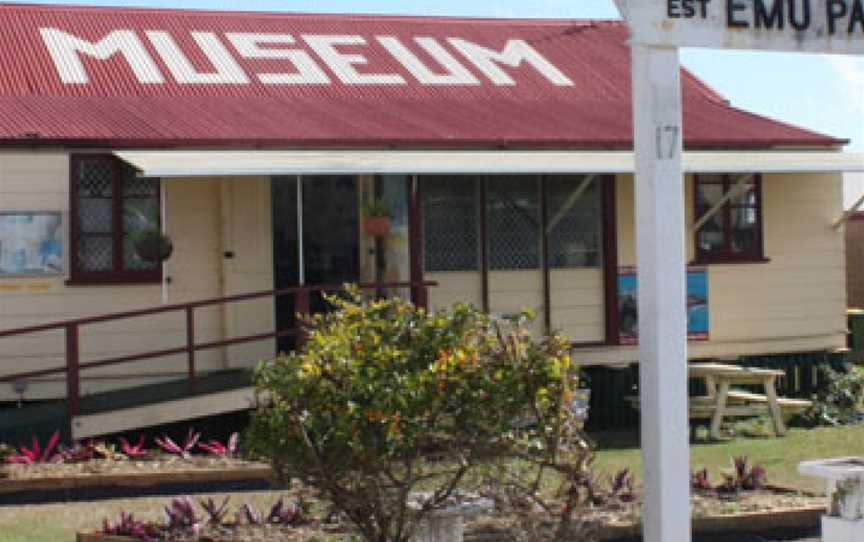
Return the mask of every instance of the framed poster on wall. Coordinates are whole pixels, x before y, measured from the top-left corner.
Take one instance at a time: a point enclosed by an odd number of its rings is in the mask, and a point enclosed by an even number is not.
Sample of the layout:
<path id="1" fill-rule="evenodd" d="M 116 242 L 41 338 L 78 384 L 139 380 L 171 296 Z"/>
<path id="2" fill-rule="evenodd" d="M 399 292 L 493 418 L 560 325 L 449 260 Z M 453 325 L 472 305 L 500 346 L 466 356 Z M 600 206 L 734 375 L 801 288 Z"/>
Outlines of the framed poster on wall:
<path id="1" fill-rule="evenodd" d="M 708 279 L 707 270 L 703 267 L 692 267 L 687 269 L 687 327 L 689 340 L 708 340 L 710 327 L 708 298 Z M 638 344 L 638 308 L 637 304 L 638 288 L 636 269 L 631 267 L 619 269 L 618 290 L 619 326 L 621 344 Z"/>
<path id="2" fill-rule="evenodd" d="M 35 275 L 53 275 L 65 273 L 65 239 L 63 225 L 63 214 L 59 211 L 14 211 L 12 212 L 0 212 L 0 276 Z"/>

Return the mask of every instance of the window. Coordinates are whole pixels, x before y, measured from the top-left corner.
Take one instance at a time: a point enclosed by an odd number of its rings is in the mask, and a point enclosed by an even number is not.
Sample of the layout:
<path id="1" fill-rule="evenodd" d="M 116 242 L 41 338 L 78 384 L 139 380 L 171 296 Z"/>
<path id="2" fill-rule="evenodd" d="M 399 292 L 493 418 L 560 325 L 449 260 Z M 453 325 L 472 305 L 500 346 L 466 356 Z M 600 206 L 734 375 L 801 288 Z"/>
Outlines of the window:
<path id="1" fill-rule="evenodd" d="M 547 210 L 546 229 L 549 234 L 549 266 L 554 269 L 581 268 L 594 268 L 603 266 L 602 249 L 602 182 L 599 176 L 551 176 L 545 179 L 546 186 Z"/>
<path id="2" fill-rule="evenodd" d="M 487 185 L 487 210 L 489 245 L 489 265 L 491 270 L 515 270 L 538 269 L 541 263 L 541 223 L 539 181 L 538 177 L 514 177 L 496 176 L 491 177 Z"/>
<path id="3" fill-rule="evenodd" d="M 85 283 L 118 283 L 157 282 L 161 280 L 161 265 L 140 260 L 134 250 L 135 234 L 160 227 L 160 185 L 158 180 L 139 178 L 131 167 L 110 156 L 98 155 L 77 155 L 71 159 L 71 281 Z"/>
<path id="4" fill-rule="evenodd" d="M 542 265 L 543 229 L 548 233 L 549 267 L 554 269 L 595 268 L 603 266 L 602 235 L 602 179 L 598 176 L 561 175 L 545 176 L 510 176 L 497 175 L 486 177 L 485 199 L 481 202 L 480 177 L 423 177 L 423 198 L 425 271 L 430 272 L 453 271 L 478 271 L 480 266 L 481 231 L 485 231 L 488 250 L 488 269 L 496 271 L 540 269 Z M 542 216 L 541 207 L 544 189 L 546 194 L 546 217 Z M 485 207 L 486 228 L 481 228 L 481 211 Z"/>
<path id="5" fill-rule="evenodd" d="M 479 183 L 477 178 L 460 176 L 458 177 L 424 177 L 422 187 L 423 201 L 425 270 L 429 272 L 462 271 L 479 271 Z"/>
<path id="6" fill-rule="evenodd" d="M 738 189 L 738 177 L 726 175 L 698 175 L 695 179 L 695 215 L 697 221 L 718 204 L 730 190 L 736 190 L 736 195 L 724 203 L 715 214 L 700 227 L 696 234 L 696 260 L 700 263 L 713 263 L 759 261 L 763 260 L 763 245 L 761 209 L 761 180 L 758 175 L 746 180 L 742 188 Z"/>

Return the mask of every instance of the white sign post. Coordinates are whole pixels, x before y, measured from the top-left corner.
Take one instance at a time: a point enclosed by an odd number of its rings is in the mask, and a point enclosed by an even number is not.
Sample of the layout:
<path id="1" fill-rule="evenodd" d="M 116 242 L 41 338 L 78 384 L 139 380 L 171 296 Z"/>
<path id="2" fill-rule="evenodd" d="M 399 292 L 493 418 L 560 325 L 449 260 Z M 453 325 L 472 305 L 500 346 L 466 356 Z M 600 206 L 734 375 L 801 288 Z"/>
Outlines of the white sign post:
<path id="1" fill-rule="evenodd" d="M 686 303 L 684 194 L 682 164 L 683 131 L 678 47 L 697 47 L 823 53 L 864 54 L 864 0 L 614 0 L 631 30 L 634 145 L 636 160 L 636 214 L 637 266 L 639 285 L 639 338 L 642 448 L 644 475 L 644 539 L 648 542 L 690 542 L 690 509 Z"/>
<path id="2" fill-rule="evenodd" d="M 685 542 L 690 540 L 689 445 L 685 247 L 684 191 L 682 169 L 682 114 L 678 50 L 633 46 L 632 51 L 634 134 L 636 173 L 635 178 L 641 409 L 641 426 L 644 481 L 644 535 L 647 541 Z"/>

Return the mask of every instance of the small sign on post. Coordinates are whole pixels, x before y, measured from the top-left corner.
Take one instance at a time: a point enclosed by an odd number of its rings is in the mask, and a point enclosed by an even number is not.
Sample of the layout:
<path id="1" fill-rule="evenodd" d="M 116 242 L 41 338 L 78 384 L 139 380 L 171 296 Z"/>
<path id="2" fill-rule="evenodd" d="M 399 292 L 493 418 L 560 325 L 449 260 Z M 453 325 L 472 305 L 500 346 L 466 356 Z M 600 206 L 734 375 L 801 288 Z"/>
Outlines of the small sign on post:
<path id="1" fill-rule="evenodd" d="M 615 0 L 632 32 L 633 43 L 661 47 L 695 47 L 773 51 L 850 54 L 864 54 L 864 0 Z"/>

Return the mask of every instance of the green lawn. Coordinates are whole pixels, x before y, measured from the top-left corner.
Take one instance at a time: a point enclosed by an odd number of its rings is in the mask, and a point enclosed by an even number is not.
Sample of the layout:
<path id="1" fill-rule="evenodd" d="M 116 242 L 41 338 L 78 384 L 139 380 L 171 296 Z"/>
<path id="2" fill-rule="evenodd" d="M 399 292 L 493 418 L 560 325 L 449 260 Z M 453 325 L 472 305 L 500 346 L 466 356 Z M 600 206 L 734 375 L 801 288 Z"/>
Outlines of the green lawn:
<path id="1" fill-rule="evenodd" d="M 818 493 L 824 493 L 823 482 L 817 479 L 800 476 L 797 471 L 797 464 L 803 460 L 851 455 L 864 456 L 864 425 L 836 428 L 790 429 L 784 438 L 739 438 L 717 443 L 699 443 L 691 446 L 691 471 L 708 466 L 712 481 L 722 481 L 719 469 L 730 467 L 731 458 L 740 455 L 747 456 L 751 464 L 758 463 L 767 469 L 769 482 L 776 485 L 787 486 Z M 638 443 L 632 442 L 632 435 L 614 434 L 595 435 L 599 446 L 595 466 L 599 473 L 610 475 L 619 469 L 629 468 L 639 476 L 641 472 L 641 459 Z"/>

